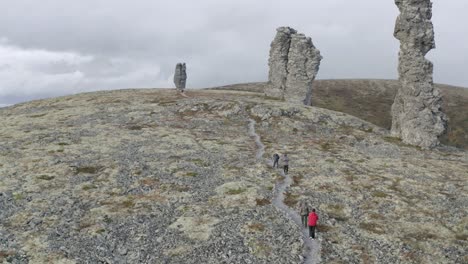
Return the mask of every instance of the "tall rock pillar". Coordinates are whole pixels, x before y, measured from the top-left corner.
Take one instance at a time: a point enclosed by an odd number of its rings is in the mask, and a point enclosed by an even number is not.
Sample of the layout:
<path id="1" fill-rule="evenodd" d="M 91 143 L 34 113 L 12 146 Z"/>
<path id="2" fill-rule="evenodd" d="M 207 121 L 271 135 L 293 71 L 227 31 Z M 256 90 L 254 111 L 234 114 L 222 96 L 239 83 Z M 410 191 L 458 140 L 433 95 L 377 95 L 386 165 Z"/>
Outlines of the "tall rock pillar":
<path id="1" fill-rule="evenodd" d="M 314 47 L 311 39 L 291 28 L 287 27 L 281 27 L 277 29 L 277 33 L 271 45 L 269 61 L 269 87 L 265 90 L 266 95 L 283 99 L 291 102 L 308 105 L 311 105 L 312 91 L 312 84 L 318 72 L 321 59 L 320 51 Z"/>
<path id="2" fill-rule="evenodd" d="M 433 25 L 431 21 L 432 15 L 432 2 L 428 0 L 394 0 L 400 11 L 396 23 L 394 35 L 400 42 L 399 62 L 398 66 L 400 86 L 392 106 L 392 125 L 391 132 L 393 136 L 400 137 L 404 143 L 422 147 L 426 149 L 436 147 L 439 143 L 439 137 L 446 131 L 447 119 L 441 108 L 442 100 L 439 90 L 435 89 L 433 83 L 433 64 L 424 57 L 431 49 L 435 48 Z"/>
<path id="3" fill-rule="evenodd" d="M 186 64 L 184 63 L 177 63 L 175 70 L 174 77 L 174 83 L 177 89 L 178 90 L 183 92 L 186 86 L 186 81 L 187 77 L 186 70 Z"/>
<path id="4" fill-rule="evenodd" d="M 297 33 L 297 31 L 291 28 L 287 27 L 281 27 L 277 29 L 277 33 L 275 37 L 270 46 L 269 65 L 269 79 L 270 87 L 266 92 L 267 96 L 275 97 L 279 98 L 284 99 L 284 95 L 286 88 L 286 81 L 288 74 L 288 59 L 291 41 L 291 36 Z"/>

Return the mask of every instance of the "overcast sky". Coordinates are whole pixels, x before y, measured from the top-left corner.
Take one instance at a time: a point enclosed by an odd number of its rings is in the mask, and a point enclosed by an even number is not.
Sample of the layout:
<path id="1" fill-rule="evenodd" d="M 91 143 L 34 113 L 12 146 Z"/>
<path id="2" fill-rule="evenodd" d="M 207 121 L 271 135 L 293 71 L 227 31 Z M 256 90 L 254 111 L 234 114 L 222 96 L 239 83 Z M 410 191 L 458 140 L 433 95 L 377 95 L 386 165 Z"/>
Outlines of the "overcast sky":
<path id="1" fill-rule="evenodd" d="M 10 104 L 27 100 L 95 90 L 129 88 L 164 88 L 173 87 L 172 76 L 176 62 L 187 62 L 188 87 L 208 87 L 243 82 L 263 81 L 267 79 L 269 46 L 278 26 L 290 26 L 311 37 L 316 47 L 320 49 L 323 57 L 318 79 L 351 78 L 397 78 L 397 56 L 399 44 L 393 37 L 394 23 L 399 11 L 392 0 L 160 0 L 1 0 L 0 5 L 0 104 Z M 437 49 L 430 52 L 428 56 L 435 64 L 434 78 L 436 82 L 468 87 L 468 17 L 468 0 L 434 0 L 433 20 L 435 28 Z"/>

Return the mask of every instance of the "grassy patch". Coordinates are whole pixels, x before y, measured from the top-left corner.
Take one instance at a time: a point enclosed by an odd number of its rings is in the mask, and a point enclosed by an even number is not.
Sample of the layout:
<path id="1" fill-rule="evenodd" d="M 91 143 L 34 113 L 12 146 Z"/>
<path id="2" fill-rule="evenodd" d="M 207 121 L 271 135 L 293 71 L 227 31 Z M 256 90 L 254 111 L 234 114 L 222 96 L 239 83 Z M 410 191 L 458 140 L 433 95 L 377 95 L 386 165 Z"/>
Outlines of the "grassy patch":
<path id="1" fill-rule="evenodd" d="M 127 129 L 132 130 L 142 130 L 143 128 L 142 126 L 134 124 L 135 125 L 131 125 L 127 126 Z"/>
<path id="2" fill-rule="evenodd" d="M 323 233 L 327 233 L 333 230 L 333 227 L 328 225 L 322 224 L 318 224 L 317 227 L 317 231 Z"/>
<path id="3" fill-rule="evenodd" d="M 37 177 L 38 179 L 43 180 L 47 180 L 47 181 L 51 180 L 55 178 L 55 176 L 47 175 L 41 175 Z"/>
<path id="4" fill-rule="evenodd" d="M 438 238 L 438 236 L 428 231 L 418 231 L 420 232 L 409 233 L 404 235 L 404 240 L 409 240 L 409 241 L 413 240 L 420 241 L 425 241 Z"/>
<path id="5" fill-rule="evenodd" d="M 349 169 L 344 169 L 343 172 L 346 176 L 345 177 L 346 180 L 350 182 L 354 181 L 356 177 L 355 176 Z"/>
<path id="6" fill-rule="evenodd" d="M 400 138 L 393 137 L 387 136 L 388 137 L 383 137 L 383 138 L 386 142 L 400 146 L 406 147 L 410 147 L 418 150 L 422 150 L 422 148 L 418 146 L 414 146 L 409 144 L 404 143 Z"/>
<path id="7" fill-rule="evenodd" d="M 0 250 L 0 261 L 2 261 L 11 256 L 12 256 L 16 255 L 15 251 L 9 250 Z"/>
<path id="8" fill-rule="evenodd" d="M 170 189 L 180 192 L 186 192 L 190 190 L 190 187 L 189 186 L 179 185 L 172 185 L 172 188 Z"/>
<path id="9" fill-rule="evenodd" d="M 373 197 L 384 198 L 388 197 L 389 195 L 382 191 L 376 191 L 372 193 L 372 195 Z"/>
<path id="10" fill-rule="evenodd" d="M 126 208 L 130 208 L 134 207 L 135 203 L 133 198 L 131 197 L 129 197 L 129 198 L 121 203 L 122 207 Z"/>
<path id="11" fill-rule="evenodd" d="M 82 190 L 86 190 L 95 189 L 97 188 L 97 186 L 93 184 L 87 184 L 83 186 L 82 189 Z"/>
<path id="12" fill-rule="evenodd" d="M 249 225 L 248 224 L 249 229 L 254 231 L 263 232 L 265 230 L 265 226 L 261 223 L 253 223 Z"/>
<path id="13" fill-rule="evenodd" d="M 286 192 L 284 200 L 284 203 L 290 207 L 294 207 L 298 202 L 299 195 L 293 194 L 289 192 Z"/>
<path id="14" fill-rule="evenodd" d="M 298 186 L 299 186 L 299 185 L 302 181 L 303 180 L 303 176 L 301 175 L 297 175 L 296 177 L 296 175 L 292 177 L 293 183 L 292 181 L 291 187 Z"/>
<path id="15" fill-rule="evenodd" d="M 231 195 L 237 195 L 242 193 L 246 191 L 246 189 L 244 188 L 239 188 L 235 189 L 229 189 L 226 193 L 226 194 Z"/>
<path id="16" fill-rule="evenodd" d="M 158 179 L 150 178 L 145 178 L 140 180 L 140 184 L 146 186 L 156 186 L 159 182 L 159 180 Z"/>
<path id="17" fill-rule="evenodd" d="M 327 142 L 323 142 L 321 143 L 320 144 L 321 150 L 326 151 L 331 151 L 333 147 L 333 145 L 331 143 Z"/>
<path id="18" fill-rule="evenodd" d="M 254 255 L 261 258 L 265 258 L 270 255 L 272 250 L 271 248 L 266 242 L 262 241 L 257 241 L 253 242 L 253 241 L 249 243 L 249 247 L 252 248 L 253 252 L 252 251 L 253 255 Z"/>
<path id="19" fill-rule="evenodd" d="M 106 230 L 102 228 L 99 229 L 95 231 L 97 234 L 101 234 L 105 232 Z"/>
<path id="20" fill-rule="evenodd" d="M 208 167 L 210 164 L 208 162 L 201 159 L 195 159 L 191 161 L 196 165 L 200 167 Z"/>
<path id="21" fill-rule="evenodd" d="M 401 192 L 400 187 L 400 183 L 402 179 L 403 178 L 397 178 L 392 182 L 391 186 L 388 187 L 389 189 L 394 191 Z"/>
<path id="22" fill-rule="evenodd" d="M 78 174 L 82 173 L 89 174 L 93 174 L 97 173 L 100 169 L 101 168 L 90 166 L 85 166 L 81 167 L 77 167 L 76 169 L 76 173 Z"/>
<path id="23" fill-rule="evenodd" d="M 268 100 L 279 101 L 285 101 L 282 99 L 277 97 L 269 96 L 264 96 L 264 99 Z"/>
<path id="24" fill-rule="evenodd" d="M 13 194 L 13 198 L 16 202 L 17 201 L 21 200 L 25 198 L 23 194 L 18 192 L 14 192 Z"/>
<path id="25" fill-rule="evenodd" d="M 176 103 L 178 101 L 162 101 L 158 103 L 160 104 L 159 105 L 163 106 L 172 105 Z"/>
<path id="26" fill-rule="evenodd" d="M 80 222 L 78 227 L 80 231 L 88 228 L 94 225 L 93 224 L 93 223 L 87 221 L 83 221 L 81 222 Z"/>
<path id="27" fill-rule="evenodd" d="M 344 206 L 341 204 L 332 204 L 328 206 L 327 211 L 328 216 L 337 220 L 338 221 L 347 221 L 348 219 L 344 211 Z"/>
<path id="28" fill-rule="evenodd" d="M 387 136 L 383 138 L 386 142 L 398 145 L 402 144 L 402 140 L 400 138 Z"/>
<path id="29" fill-rule="evenodd" d="M 371 233 L 380 234 L 385 234 L 385 232 L 384 228 L 379 225 L 375 223 L 369 222 L 363 222 L 365 223 L 360 223 L 359 226 L 362 229 L 367 231 Z"/>
<path id="30" fill-rule="evenodd" d="M 264 198 L 260 199 L 257 198 L 256 201 L 256 205 L 259 206 L 264 206 L 270 204 L 271 204 L 270 200 Z"/>
<path id="31" fill-rule="evenodd" d="M 185 175 L 185 176 L 190 177 L 195 177 L 199 174 L 196 172 L 187 172 Z"/>
<path id="32" fill-rule="evenodd" d="M 337 130 L 343 134 L 348 135 L 352 135 L 354 131 L 354 128 L 348 125 L 343 125 Z"/>
<path id="33" fill-rule="evenodd" d="M 42 113 L 44 114 L 39 114 L 28 116 L 31 118 L 37 118 L 42 117 L 48 114 L 46 113 Z"/>
<path id="34" fill-rule="evenodd" d="M 384 220 L 384 216 L 380 214 L 376 213 L 372 213 L 368 216 L 372 219 L 377 220 Z"/>

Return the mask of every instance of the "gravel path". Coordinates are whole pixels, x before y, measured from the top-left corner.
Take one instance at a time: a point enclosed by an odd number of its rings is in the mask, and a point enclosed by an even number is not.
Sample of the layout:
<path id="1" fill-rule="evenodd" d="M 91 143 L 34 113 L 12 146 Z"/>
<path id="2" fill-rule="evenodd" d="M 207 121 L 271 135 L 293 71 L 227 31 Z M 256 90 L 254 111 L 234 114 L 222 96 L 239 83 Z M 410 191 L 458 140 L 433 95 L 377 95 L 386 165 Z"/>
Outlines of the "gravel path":
<path id="1" fill-rule="evenodd" d="M 297 225 L 297 231 L 301 233 L 303 241 L 306 246 L 304 254 L 305 257 L 304 262 L 306 264 L 315 264 L 320 262 L 320 248 L 319 239 L 311 240 L 308 234 L 308 229 L 302 227 L 301 219 L 298 213 L 293 209 L 287 206 L 284 202 L 284 193 L 291 184 L 292 180 L 290 176 L 286 174 L 281 170 L 279 170 L 281 175 L 284 177 L 284 180 L 280 182 L 275 185 L 272 204 L 280 211 L 282 212 Z M 260 136 L 256 133 L 255 128 L 256 121 L 250 118 L 249 127 L 249 132 L 250 136 L 254 139 L 257 147 L 257 151 L 256 156 L 257 160 L 261 160 L 264 154 L 265 150 L 265 146 L 262 142 Z M 264 162 L 271 166 L 273 165 L 269 159 L 265 159 Z"/>

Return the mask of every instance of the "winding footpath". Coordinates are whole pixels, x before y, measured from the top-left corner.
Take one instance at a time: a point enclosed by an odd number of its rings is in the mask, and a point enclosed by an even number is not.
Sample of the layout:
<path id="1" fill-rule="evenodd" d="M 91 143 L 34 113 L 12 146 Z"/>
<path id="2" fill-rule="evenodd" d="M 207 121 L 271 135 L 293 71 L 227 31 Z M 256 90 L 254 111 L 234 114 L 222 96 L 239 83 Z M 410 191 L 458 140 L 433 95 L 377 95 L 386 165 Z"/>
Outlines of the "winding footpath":
<path id="1" fill-rule="evenodd" d="M 320 245 L 317 239 L 311 240 L 308 235 L 308 230 L 302 226 L 300 215 L 293 209 L 287 206 L 284 202 L 284 192 L 289 188 L 292 183 L 291 177 L 287 174 L 280 170 L 280 174 L 284 177 L 284 180 L 280 182 L 275 185 L 272 204 L 287 217 L 295 223 L 297 227 L 297 231 L 301 233 L 303 241 L 305 245 L 304 254 L 304 264 L 315 264 L 320 262 Z M 265 152 L 265 146 L 262 142 L 260 136 L 256 133 L 255 128 L 256 121 L 252 119 L 249 119 L 249 134 L 255 141 L 257 147 L 256 158 L 272 167 L 272 162 L 268 159 L 262 159 Z"/>

